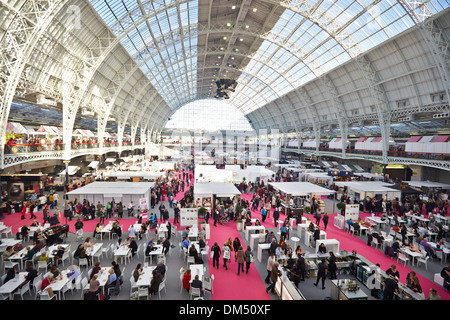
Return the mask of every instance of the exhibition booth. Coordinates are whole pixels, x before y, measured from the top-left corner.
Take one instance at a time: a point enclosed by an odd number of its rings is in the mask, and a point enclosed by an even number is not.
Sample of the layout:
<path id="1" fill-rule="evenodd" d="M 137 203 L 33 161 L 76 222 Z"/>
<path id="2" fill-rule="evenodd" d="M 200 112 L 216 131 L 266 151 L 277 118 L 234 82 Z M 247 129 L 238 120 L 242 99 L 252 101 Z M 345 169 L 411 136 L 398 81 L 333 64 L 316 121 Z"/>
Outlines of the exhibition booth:
<path id="1" fill-rule="evenodd" d="M 320 200 L 322 195 L 329 195 L 335 193 L 335 191 L 321 187 L 312 183 L 306 182 L 270 182 L 269 185 L 279 192 L 283 194 L 282 206 L 286 208 L 289 207 L 292 211 L 293 215 L 302 214 L 305 206 L 310 206 L 310 202 L 313 197 L 317 199 L 319 206 L 319 210 L 324 211 L 324 203 Z"/>
<path id="2" fill-rule="evenodd" d="M 117 203 L 121 201 L 124 204 L 128 205 L 132 200 L 134 204 L 148 204 L 150 199 L 151 190 L 154 185 L 154 182 L 94 182 L 66 193 L 68 200 L 73 200 L 77 197 L 80 202 L 83 198 L 87 200 L 91 203 L 96 204 L 99 202 L 104 205 L 113 200 Z"/>

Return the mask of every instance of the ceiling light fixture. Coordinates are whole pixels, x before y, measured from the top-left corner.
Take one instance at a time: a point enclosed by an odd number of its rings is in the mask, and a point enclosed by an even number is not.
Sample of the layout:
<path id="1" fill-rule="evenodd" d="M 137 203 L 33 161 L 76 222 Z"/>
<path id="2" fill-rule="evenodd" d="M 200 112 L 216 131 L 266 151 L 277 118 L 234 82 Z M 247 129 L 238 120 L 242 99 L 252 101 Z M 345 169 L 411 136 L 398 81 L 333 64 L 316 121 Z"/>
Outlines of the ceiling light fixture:
<path id="1" fill-rule="evenodd" d="M 253 8 L 252 12 L 253 10 L 253 12 L 257 12 L 257 8 Z"/>

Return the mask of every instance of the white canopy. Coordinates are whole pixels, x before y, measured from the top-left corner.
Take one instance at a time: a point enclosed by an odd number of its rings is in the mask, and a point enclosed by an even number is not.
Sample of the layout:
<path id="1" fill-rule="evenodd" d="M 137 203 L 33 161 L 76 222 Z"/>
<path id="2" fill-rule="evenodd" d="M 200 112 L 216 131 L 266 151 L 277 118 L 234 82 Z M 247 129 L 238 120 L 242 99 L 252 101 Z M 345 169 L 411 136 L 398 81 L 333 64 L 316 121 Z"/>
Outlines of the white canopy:
<path id="1" fill-rule="evenodd" d="M 374 181 L 347 181 L 345 182 L 335 182 L 335 185 L 342 187 L 343 187 L 347 186 L 350 190 L 351 189 L 355 191 L 366 192 L 373 192 L 378 194 L 381 193 L 394 192 L 398 192 L 398 190 L 389 187 L 394 185 L 395 184 L 384 183 L 386 182 Z"/>
<path id="2" fill-rule="evenodd" d="M 43 132 L 49 134 L 61 134 L 60 130 L 57 127 L 53 126 L 49 126 L 41 125 L 39 129 L 35 131 L 39 132 Z"/>
<path id="3" fill-rule="evenodd" d="M 218 197 L 232 197 L 236 195 L 241 194 L 239 190 L 235 187 L 236 186 L 232 183 L 209 182 L 211 183 L 194 183 L 194 198 L 201 197 L 209 197 L 215 195 Z"/>
<path id="4" fill-rule="evenodd" d="M 427 181 L 403 181 L 405 182 L 409 185 L 415 187 L 420 187 L 435 188 L 450 189 L 450 184 L 446 184 L 437 182 Z"/>
<path id="5" fill-rule="evenodd" d="M 28 132 L 28 130 L 21 124 L 17 122 L 9 122 L 7 128 L 10 129 L 6 131 L 11 131 L 12 133 L 21 134 L 27 134 Z"/>
<path id="6" fill-rule="evenodd" d="M 362 176 L 366 178 L 372 178 L 380 180 L 382 180 L 385 178 L 381 175 L 378 175 L 366 172 L 355 172 L 354 175 L 357 176 Z"/>
<path id="7" fill-rule="evenodd" d="M 108 158 L 104 161 L 107 162 L 114 162 L 117 160 L 114 158 Z"/>
<path id="8" fill-rule="evenodd" d="M 80 168 L 81 167 L 75 166 L 68 166 L 68 171 L 69 175 L 74 175 Z M 64 175 L 66 174 L 66 170 L 64 169 L 61 173 L 60 171 L 60 175 Z"/>
<path id="9" fill-rule="evenodd" d="M 308 182 L 270 182 L 269 184 L 273 186 L 273 188 L 283 193 L 293 196 L 305 196 L 313 193 L 320 195 L 328 195 L 336 192 L 335 191 L 324 188 Z"/>
<path id="10" fill-rule="evenodd" d="M 94 169 L 98 167 L 99 165 L 99 161 L 93 161 L 87 166 L 93 168 L 94 168 Z"/>
<path id="11" fill-rule="evenodd" d="M 164 175 L 164 172 L 158 172 L 138 171 L 117 171 L 115 172 L 108 172 L 103 174 L 104 177 L 114 177 L 120 179 L 128 179 L 132 178 L 137 177 L 145 179 L 156 179 Z"/>

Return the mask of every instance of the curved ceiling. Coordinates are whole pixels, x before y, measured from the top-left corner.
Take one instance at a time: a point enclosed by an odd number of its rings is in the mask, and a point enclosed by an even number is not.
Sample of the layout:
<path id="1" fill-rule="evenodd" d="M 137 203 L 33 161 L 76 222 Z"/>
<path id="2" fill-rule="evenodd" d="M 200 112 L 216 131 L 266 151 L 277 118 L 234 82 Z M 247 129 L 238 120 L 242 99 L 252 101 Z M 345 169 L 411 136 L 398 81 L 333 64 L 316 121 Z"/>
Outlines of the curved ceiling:
<path id="1" fill-rule="evenodd" d="M 211 1 L 202 0 L 186 1 L 146 1 L 142 0 L 124 1 L 106 1 L 92 0 L 92 5 L 121 40 L 122 45 L 137 62 L 142 70 L 173 111 L 193 99 L 214 96 L 215 80 L 226 78 L 237 80 L 236 92 L 231 95 L 230 101 L 246 115 L 313 79 L 408 29 L 416 24 L 404 2 L 391 0 L 375 1 L 351 0 L 329 1 L 277 1 L 273 0 Z M 449 7 L 448 1 L 421 2 L 429 16 Z M 134 27 L 130 29 L 130 23 L 134 23 Z"/>
<path id="2" fill-rule="evenodd" d="M 53 0 L 0 0 L 0 37 L 1 41 L 0 66 L 2 121 L 8 118 L 13 99 L 38 104 L 37 94 L 53 100 L 54 107 L 66 115 L 61 120 L 70 130 L 81 113 L 96 118 L 101 131 L 113 120 L 119 128 L 130 126 L 135 134 L 137 129 L 159 131 L 177 109 L 194 100 L 213 97 L 217 79 L 228 78 L 238 81 L 236 91 L 231 93 L 229 102 L 245 114 L 255 128 L 267 127 L 321 129 L 317 122 L 333 127 L 335 121 L 340 129 L 347 127 L 346 118 L 356 114 L 375 113 L 378 120 L 383 121 L 384 117 L 401 98 L 393 96 L 383 85 L 394 76 L 382 72 L 387 65 L 394 67 L 395 59 L 367 57 L 370 52 L 423 22 L 449 8 L 449 0 L 412 1 L 404 0 L 309 0 L 239 0 L 75 0 L 64 2 Z M 448 55 L 422 58 L 423 68 L 418 70 L 401 41 L 394 41 L 391 46 L 398 46 L 401 64 L 405 66 L 404 75 L 428 71 L 436 74 L 423 94 L 437 93 L 449 96 Z M 417 50 L 418 55 L 433 53 L 423 36 L 420 46 L 428 50 Z M 406 85 L 409 90 L 422 91 L 417 78 Z M 448 47 L 448 32 L 442 35 L 437 31 Z M 419 107 L 427 103 L 418 101 Z"/>

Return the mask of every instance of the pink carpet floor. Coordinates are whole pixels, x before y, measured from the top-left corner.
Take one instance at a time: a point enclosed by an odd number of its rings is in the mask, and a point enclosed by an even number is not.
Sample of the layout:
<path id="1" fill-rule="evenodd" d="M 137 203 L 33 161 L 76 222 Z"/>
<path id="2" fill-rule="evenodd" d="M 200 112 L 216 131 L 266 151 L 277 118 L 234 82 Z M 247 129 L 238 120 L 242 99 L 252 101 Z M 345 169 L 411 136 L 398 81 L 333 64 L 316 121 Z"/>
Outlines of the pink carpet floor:
<path id="1" fill-rule="evenodd" d="M 269 300 L 270 296 L 265 291 L 265 285 L 253 264 L 251 266 L 248 274 L 237 275 L 237 263 L 233 259 L 228 265 L 228 270 L 222 267 L 223 260 L 220 258 L 220 266 L 218 269 L 213 267 L 212 260 L 208 255 L 208 265 L 210 273 L 215 275 L 214 286 L 216 289 L 212 298 L 218 300 L 229 300 L 231 296 L 236 300 Z M 330 214 L 330 218 L 326 231 L 327 235 L 327 239 L 335 239 L 339 240 L 341 250 L 351 251 L 355 250 L 359 254 L 363 256 L 371 262 L 380 264 L 382 270 L 387 270 L 391 264 L 395 263 L 400 274 L 400 281 L 405 283 L 407 274 L 412 270 L 385 255 L 382 251 L 373 247 L 367 246 L 366 242 L 351 234 L 334 226 L 334 218 L 337 214 Z M 216 241 L 221 248 L 228 238 L 240 237 L 241 243 L 245 243 L 240 233 L 237 229 L 234 221 L 225 226 L 217 224 L 217 228 L 213 226 L 213 220 L 210 219 L 211 238 L 207 241 L 210 248 Z M 429 291 L 432 286 L 444 300 L 450 300 L 450 293 L 435 283 L 430 279 L 423 277 L 417 269 L 416 272 L 426 297 Z M 12 226 L 12 232 L 15 233 L 26 223 L 30 225 L 33 220 L 28 216 L 23 221 L 19 212 L 11 215 L 6 215 L 2 221 L 5 225 Z M 98 219 L 88 221 L 84 221 L 84 232 L 93 232 Z M 123 231 L 126 232 L 131 224 L 135 223 L 138 219 L 132 219 L 125 218 L 119 220 L 123 227 Z M 75 232 L 74 224 L 77 220 L 67 221 L 63 216 L 59 219 L 61 224 L 69 224 L 69 232 Z M 273 228 L 275 227 L 272 217 L 273 208 L 270 215 L 263 224 L 267 228 Z M 261 219 L 260 211 L 256 211 L 252 213 L 252 218 L 257 218 Z M 42 223 L 43 219 L 42 212 L 36 212 L 37 220 Z M 242 197 L 247 200 L 251 200 L 252 194 L 243 194 Z M 178 200 L 182 198 L 184 193 L 180 192 L 175 198 Z M 157 213 L 159 218 L 159 213 L 157 207 L 151 211 Z M 284 220 L 287 217 L 281 213 L 280 220 Z M 364 220 L 366 214 L 362 213 L 359 216 Z M 311 215 L 304 215 L 309 218 L 314 220 Z M 179 230 L 181 229 L 179 224 L 175 224 Z M 323 230 L 323 222 L 319 225 Z M 173 224 L 173 219 L 169 220 Z"/>

